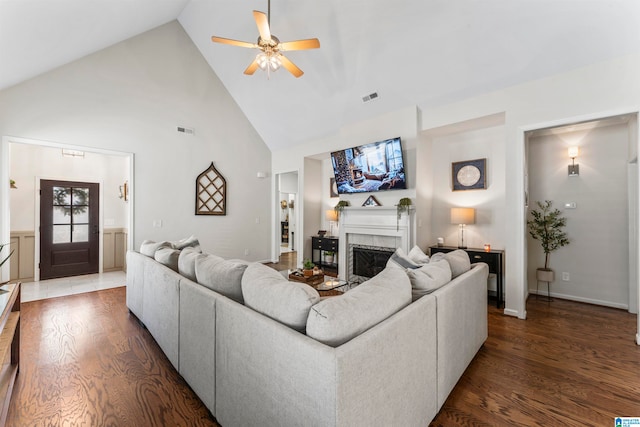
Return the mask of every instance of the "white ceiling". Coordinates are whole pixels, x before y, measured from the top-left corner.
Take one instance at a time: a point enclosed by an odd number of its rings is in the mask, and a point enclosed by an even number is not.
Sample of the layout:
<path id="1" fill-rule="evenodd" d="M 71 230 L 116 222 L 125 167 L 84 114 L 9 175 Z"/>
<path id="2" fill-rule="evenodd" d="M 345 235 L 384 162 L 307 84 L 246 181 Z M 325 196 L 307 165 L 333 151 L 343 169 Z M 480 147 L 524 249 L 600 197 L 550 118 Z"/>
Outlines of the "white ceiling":
<path id="1" fill-rule="evenodd" d="M 627 54 L 640 52 L 640 0 L 329 0 L 322 1 L 274 0 L 271 6 L 271 30 L 282 41 L 316 37 L 321 41 L 321 49 L 286 53 L 306 73 L 298 80 L 284 70 L 271 74 L 270 79 L 259 69 L 254 76 L 244 76 L 243 71 L 256 55 L 254 50 L 211 43 L 211 35 L 254 42 L 258 36 L 251 10 L 267 11 L 267 0 L 0 0 L 0 90 L 175 19 L 180 23 L 270 148 L 275 150 L 337 132 L 343 125 L 409 106 L 425 109 Z M 375 91 L 380 98 L 365 104 L 360 98 Z"/>

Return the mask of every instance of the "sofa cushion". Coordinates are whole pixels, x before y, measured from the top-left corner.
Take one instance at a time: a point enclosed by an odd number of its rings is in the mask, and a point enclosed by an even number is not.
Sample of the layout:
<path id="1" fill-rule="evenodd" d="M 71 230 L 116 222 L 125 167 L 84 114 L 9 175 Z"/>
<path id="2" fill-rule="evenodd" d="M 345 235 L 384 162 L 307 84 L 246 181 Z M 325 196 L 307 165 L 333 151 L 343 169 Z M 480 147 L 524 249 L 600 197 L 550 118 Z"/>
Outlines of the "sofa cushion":
<path id="1" fill-rule="evenodd" d="M 430 258 L 416 245 L 410 250 L 407 257 L 415 263 L 421 265 L 429 263 Z"/>
<path id="2" fill-rule="evenodd" d="M 198 250 L 198 252 L 201 252 L 200 247 L 199 241 L 196 237 L 192 235 L 192 236 L 182 239 L 178 241 L 172 242 L 173 248 L 181 250 L 185 248 L 190 247 L 194 248 Z"/>
<path id="3" fill-rule="evenodd" d="M 179 250 L 164 246 L 159 248 L 155 251 L 154 258 L 156 261 L 168 267 L 177 272 L 178 270 L 178 263 L 180 252 Z"/>
<path id="4" fill-rule="evenodd" d="M 161 247 L 165 247 L 172 248 L 172 244 L 167 241 L 156 242 L 151 240 L 144 240 L 141 245 L 140 249 L 140 253 L 144 255 L 149 257 L 154 258 L 156 250 L 157 250 Z"/>
<path id="5" fill-rule="evenodd" d="M 307 320 L 307 335 L 325 344 L 336 347 L 348 341 L 381 322 L 411 303 L 411 284 L 407 275 L 404 270 L 396 267 L 387 267 L 377 275 L 342 295 L 325 299 L 312 307 Z"/>
<path id="6" fill-rule="evenodd" d="M 401 248 L 397 248 L 395 252 L 391 256 L 387 262 L 387 266 L 390 266 L 391 263 L 395 266 L 398 266 L 404 269 L 413 269 L 418 268 L 422 265 L 417 263 L 407 256 L 407 255 Z"/>
<path id="7" fill-rule="evenodd" d="M 443 259 L 439 260 L 433 261 L 417 269 L 408 269 L 406 272 L 411 282 L 412 288 L 412 300 L 414 301 L 425 295 L 430 293 L 451 281 L 451 269 L 447 260 Z"/>
<path id="8" fill-rule="evenodd" d="M 199 248 L 191 247 L 186 247 L 181 250 L 178 260 L 178 272 L 183 276 L 195 282 L 197 281 L 195 268 L 196 260 L 201 255 L 201 251 Z"/>
<path id="9" fill-rule="evenodd" d="M 242 292 L 244 297 L 245 305 L 260 313 L 288 326 L 298 331 L 304 332 L 310 308 L 320 300 L 320 296 L 314 288 L 306 284 L 288 281 L 282 274 L 271 268 L 259 263 L 252 263 L 247 268 L 242 280 Z"/>
<path id="10" fill-rule="evenodd" d="M 195 261 L 195 273 L 197 282 L 206 287 L 243 304 L 243 297 L 241 287 L 241 283 L 242 277 L 247 267 L 247 262 L 240 260 L 227 260 L 214 255 L 209 254 L 198 256 Z"/>
<path id="11" fill-rule="evenodd" d="M 454 279 L 460 275 L 470 270 L 470 260 L 467 252 L 463 250 L 459 249 L 451 252 L 445 253 L 438 253 L 434 254 L 431 258 L 431 262 L 442 259 L 446 259 L 450 266 L 452 275 L 452 279 Z"/>

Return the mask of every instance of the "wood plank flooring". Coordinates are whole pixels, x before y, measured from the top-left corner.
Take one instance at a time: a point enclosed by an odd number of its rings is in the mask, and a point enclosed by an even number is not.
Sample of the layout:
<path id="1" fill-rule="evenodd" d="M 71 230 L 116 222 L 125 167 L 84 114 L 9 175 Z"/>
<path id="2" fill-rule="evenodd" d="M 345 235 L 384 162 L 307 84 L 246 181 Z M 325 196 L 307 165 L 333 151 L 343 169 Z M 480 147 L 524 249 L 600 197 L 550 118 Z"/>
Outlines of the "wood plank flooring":
<path id="1" fill-rule="evenodd" d="M 615 416 L 640 416 L 640 347 L 634 344 L 636 317 L 624 311 L 560 300 L 549 303 L 532 299 L 527 303 L 528 321 L 503 316 L 495 307 L 489 307 L 489 338 L 469 367 L 431 426 L 610 426 Z M 9 410 L 7 426 L 217 426 L 216 421 L 171 365 L 150 335 L 128 311 L 125 305 L 125 287 L 22 304 L 22 339 L 21 366 Z"/>
<path id="2" fill-rule="evenodd" d="M 557 299 L 550 303 L 531 296 L 527 302 L 527 321 L 505 316 L 493 306 L 489 310 L 489 337 L 456 386 L 430 426 L 484 425 L 493 426 L 613 426 L 615 416 L 640 416 L 640 347 L 635 344 L 636 316 L 620 310 Z"/>
<path id="3" fill-rule="evenodd" d="M 21 305 L 21 364 L 8 414 L 7 426 L 217 426 L 214 418 L 172 366 L 150 335 L 128 311 L 125 304 L 125 286 L 113 289 L 25 303 Z"/>

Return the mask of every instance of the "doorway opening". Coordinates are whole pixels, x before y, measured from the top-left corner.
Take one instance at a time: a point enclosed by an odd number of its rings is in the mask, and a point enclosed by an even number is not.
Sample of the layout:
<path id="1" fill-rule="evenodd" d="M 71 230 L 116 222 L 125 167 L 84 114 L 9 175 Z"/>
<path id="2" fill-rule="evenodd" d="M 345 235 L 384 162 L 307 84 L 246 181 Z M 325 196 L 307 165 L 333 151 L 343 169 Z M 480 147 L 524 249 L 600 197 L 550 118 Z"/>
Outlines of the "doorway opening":
<path id="1" fill-rule="evenodd" d="M 278 264 L 287 265 L 287 269 L 295 268 L 297 264 L 297 234 L 298 214 L 299 210 L 298 201 L 298 171 L 277 174 L 276 179 L 276 186 L 277 208 L 275 229 L 279 231 L 276 241 L 276 252 L 278 259 Z"/>

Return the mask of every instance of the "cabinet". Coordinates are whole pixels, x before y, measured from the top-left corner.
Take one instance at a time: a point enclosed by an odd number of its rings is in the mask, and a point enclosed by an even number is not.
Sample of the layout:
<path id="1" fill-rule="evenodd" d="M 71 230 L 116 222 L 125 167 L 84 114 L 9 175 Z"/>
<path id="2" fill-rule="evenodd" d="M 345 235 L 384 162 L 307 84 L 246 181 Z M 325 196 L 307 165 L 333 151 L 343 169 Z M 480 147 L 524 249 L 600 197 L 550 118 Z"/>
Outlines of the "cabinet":
<path id="1" fill-rule="evenodd" d="M 489 268 L 489 272 L 496 275 L 496 283 L 497 287 L 496 298 L 496 307 L 500 308 L 502 304 L 503 292 L 504 255 L 504 250 L 495 250 L 485 251 L 482 249 L 476 249 L 468 248 L 464 250 L 468 253 L 471 263 L 483 262 L 487 264 Z M 450 252 L 458 249 L 457 247 L 443 246 L 430 246 L 430 254 L 432 255 L 438 252 Z"/>
<path id="2" fill-rule="evenodd" d="M 336 237 L 314 237 L 312 239 L 312 257 L 311 261 L 316 265 L 323 269 L 326 272 L 338 274 L 338 247 L 339 239 Z"/>
<path id="3" fill-rule="evenodd" d="M 288 221 L 281 221 L 281 243 L 286 244 L 288 244 L 289 240 L 289 225 Z"/>
<path id="4" fill-rule="evenodd" d="M 5 424 L 14 383 L 18 372 L 20 349 L 20 293 L 21 283 L 9 284 L 0 287 L 0 307 L 2 311 L 0 318 L 0 327 L 2 331 L 0 335 L 0 359 L 2 362 L 0 373 L 0 426 Z"/>

